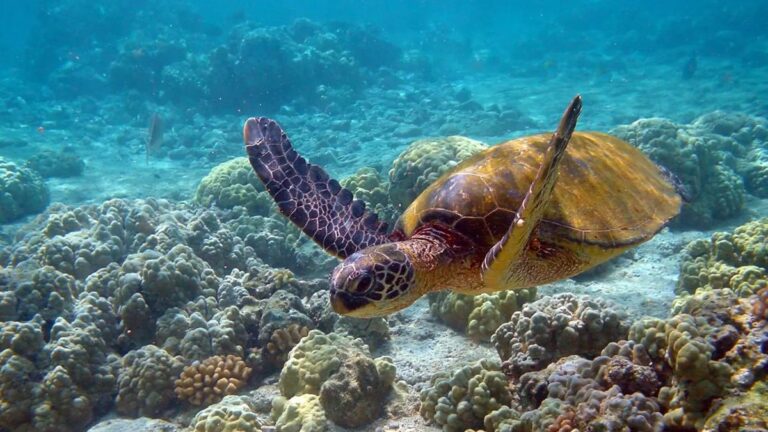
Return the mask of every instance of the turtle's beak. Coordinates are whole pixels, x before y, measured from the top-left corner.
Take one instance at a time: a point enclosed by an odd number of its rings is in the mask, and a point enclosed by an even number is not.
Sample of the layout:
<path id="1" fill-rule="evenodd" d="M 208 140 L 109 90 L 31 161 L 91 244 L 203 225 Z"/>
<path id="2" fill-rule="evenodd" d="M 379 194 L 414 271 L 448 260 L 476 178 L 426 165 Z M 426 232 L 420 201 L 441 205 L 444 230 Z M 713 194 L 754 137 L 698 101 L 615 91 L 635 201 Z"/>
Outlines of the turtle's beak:
<path id="1" fill-rule="evenodd" d="M 343 315 L 354 316 L 359 315 L 359 310 L 371 302 L 362 296 L 355 296 L 343 291 L 331 290 L 330 297 L 331 305 L 335 312 Z M 354 313 L 358 310 L 358 314 Z"/>

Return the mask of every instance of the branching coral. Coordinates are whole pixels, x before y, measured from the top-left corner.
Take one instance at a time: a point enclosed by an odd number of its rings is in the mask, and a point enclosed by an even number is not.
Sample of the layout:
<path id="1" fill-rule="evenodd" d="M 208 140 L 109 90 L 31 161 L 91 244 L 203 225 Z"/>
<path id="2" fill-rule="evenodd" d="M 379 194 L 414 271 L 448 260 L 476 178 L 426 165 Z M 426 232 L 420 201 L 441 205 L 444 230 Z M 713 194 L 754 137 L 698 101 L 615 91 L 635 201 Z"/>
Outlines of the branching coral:
<path id="1" fill-rule="evenodd" d="M 194 405 L 208 406 L 220 400 L 225 396 L 232 395 L 238 391 L 247 383 L 251 370 L 242 359 L 233 355 L 215 356 L 200 362 L 196 362 L 185 368 L 175 383 L 175 393 L 180 399 L 185 400 Z"/>

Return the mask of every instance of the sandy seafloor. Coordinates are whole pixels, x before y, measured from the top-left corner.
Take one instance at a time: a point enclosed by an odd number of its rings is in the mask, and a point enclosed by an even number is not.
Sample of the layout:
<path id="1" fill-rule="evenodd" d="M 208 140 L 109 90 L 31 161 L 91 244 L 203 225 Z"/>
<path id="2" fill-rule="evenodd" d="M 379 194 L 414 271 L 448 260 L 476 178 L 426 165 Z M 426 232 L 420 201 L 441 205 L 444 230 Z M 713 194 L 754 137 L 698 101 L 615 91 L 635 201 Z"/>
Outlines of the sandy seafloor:
<path id="1" fill-rule="evenodd" d="M 408 99 L 408 92 L 431 85 L 435 94 L 453 86 L 469 87 L 478 103 L 508 103 L 534 120 L 538 128 L 516 131 L 509 136 L 470 136 L 491 143 L 552 127 L 569 97 L 578 92 L 584 96 L 585 106 L 579 128 L 604 130 L 645 117 L 665 117 L 684 124 L 700 115 L 718 110 L 762 116 L 768 115 L 768 71 L 758 68 L 740 68 L 724 61 L 703 61 L 694 79 L 685 82 L 680 79 L 679 65 L 641 67 L 642 59 L 628 59 L 629 67 L 585 81 L 562 70 L 558 77 L 522 78 L 506 75 L 481 74 L 477 77 L 434 83 L 402 83 L 398 88 L 367 90 L 363 95 L 378 105 L 388 122 L 410 123 L 405 112 L 429 101 Z M 194 116 L 176 121 L 176 128 L 191 128 L 198 136 L 219 142 L 220 153 L 210 160 L 177 160 L 165 157 L 145 161 L 142 120 L 127 124 L 113 122 L 107 114 L 94 118 L 93 111 L 71 112 L 77 107 L 32 101 L 16 112 L 0 114 L 0 134 L 7 142 L 2 155 L 18 162 L 43 148 L 56 149 L 66 144 L 74 145 L 87 164 L 83 177 L 50 181 L 52 200 L 72 205 L 101 202 L 109 198 L 163 197 L 176 200 L 190 200 L 198 181 L 217 163 L 243 154 L 239 134 L 244 115 L 210 117 Z M 731 229 L 748 220 L 768 213 L 768 201 L 749 198 L 744 215 L 705 232 L 664 230 L 656 238 L 613 262 L 602 271 L 582 280 L 567 280 L 539 288 L 540 295 L 564 292 L 584 293 L 614 301 L 635 317 L 646 315 L 665 316 L 670 307 L 678 272 L 678 251 L 691 240 L 709 236 L 712 231 Z M 405 400 L 392 400 L 389 408 L 397 418 L 383 419 L 360 430 L 405 431 L 440 430 L 426 425 L 415 410 L 419 390 L 435 372 L 451 371 L 476 359 L 497 356 L 490 345 L 472 343 L 467 337 L 443 325 L 430 315 L 425 298 L 389 319 L 392 339 L 373 355 L 388 355 L 394 358 L 399 379 L 408 384 Z M 369 126 L 378 119 L 357 117 L 364 113 L 349 112 L 344 116 L 352 125 L 344 138 L 357 137 L 359 150 L 348 151 L 349 142 L 336 142 L 326 155 L 313 148 L 306 152 L 310 159 L 325 161 L 329 172 L 342 177 L 363 166 L 387 166 L 408 143 L 423 136 L 441 135 L 440 131 L 419 129 L 410 136 L 397 136 L 391 130 L 371 136 Z M 175 430 L 159 422 L 106 420 L 91 431 Z M 277 393 L 274 376 L 254 392 L 268 411 L 268 400 Z M 104 112 L 119 110 L 120 98 L 92 101 Z M 277 117 L 288 126 L 312 121 L 312 114 Z M 313 126 L 311 133 L 333 142 L 336 131 Z M 6 239 L 26 220 L 0 227 Z M 8 78 L 0 86 L 7 89 L 18 83 Z M 294 138 L 294 144 L 301 152 L 304 143 Z M 118 136 L 127 136 L 126 144 L 118 145 Z M 23 146 L 14 146 L 14 140 L 28 142 Z M 44 134 L 37 131 L 39 126 L 45 126 Z"/>

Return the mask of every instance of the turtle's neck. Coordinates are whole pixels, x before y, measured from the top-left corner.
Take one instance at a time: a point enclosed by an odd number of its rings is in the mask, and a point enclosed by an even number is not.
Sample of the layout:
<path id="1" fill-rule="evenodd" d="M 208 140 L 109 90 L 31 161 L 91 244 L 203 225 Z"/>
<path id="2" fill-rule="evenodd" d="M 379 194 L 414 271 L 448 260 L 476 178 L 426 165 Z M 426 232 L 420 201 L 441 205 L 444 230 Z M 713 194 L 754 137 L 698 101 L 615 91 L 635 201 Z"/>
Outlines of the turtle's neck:
<path id="1" fill-rule="evenodd" d="M 464 292 L 476 292 L 482 288 L 482 281 L 480 275 L 479 261 L 473 243 L 465 237 L 441 226 L 426 226 L 416 231 L 409 239 L 398 242 L 398 248 L 409 257 L 416 273 L 420 293 L 424 294 L 428 292 L 448 289 Z"/>

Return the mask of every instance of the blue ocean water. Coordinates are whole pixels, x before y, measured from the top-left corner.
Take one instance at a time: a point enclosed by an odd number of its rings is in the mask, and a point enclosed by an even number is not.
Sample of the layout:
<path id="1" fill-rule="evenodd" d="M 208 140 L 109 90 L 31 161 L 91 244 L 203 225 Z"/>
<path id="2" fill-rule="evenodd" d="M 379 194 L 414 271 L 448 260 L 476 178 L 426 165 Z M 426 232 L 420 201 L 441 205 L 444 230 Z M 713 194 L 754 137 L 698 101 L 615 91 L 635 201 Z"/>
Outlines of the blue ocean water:
<path id="1" fill-rule="evenodd" d="M 0 431 L 167 430 L 342 430 L 423 431 L 592 430 L 768 430 L 765 405 L 768 195 L 768 3 L 761 1 L 443 1 L 327 1 L 258 2 L 33 0 L 0 4 L 0 307 Z M 688 192 L 679 212 L 667 225 L 630 226 L 628 214 L 613 214 L 594 228 L 595 215 L 616 208 L 596 200 L 594 182 L 613 181 L 615 203 L 627 199 L 625 184 L 646 183 L 631 163 L 610 179 L 582 160 L 590 180 L 554 186 L 583 200 L 584 217 L 553 210 L 545 215 L 564 227 L 574 219 L 599 232 L 641 230 L 649 241 L 585 273 L 514 294 L 430 294 L 404 310 L 371 320 L 342 317 L 330 308 L 328 276 L 339 261 L 282 216 L 245 157 L 242 126 L 248 117 L 270 117 L 280 123 L 298 153 L 326 171 L 391 226 L 425 188 L 461 161 L 493 144 L 554 130 L 567 103 L 578 93 L 584 100 L 577 130 L 607 132 L 638 148 Z M 650 208 L 659 190 L 647 185 L 646 199 L 626 205 L 656 221 L 670 218 L 665 208 Z M 360 208 L 345 207 L 350 213 L 311 226 L 348 230 Z M 546 229 L 534 232 L 531 244 L 547 262 L 550 243 Z M 562 377 L 573 374 L 589 382 L 594 395 Z M 685 362 L 674 346 L 678 336 L 690 342 Z M 456 201 L 469 205 L 490 192 L 475 192 Z M 465 396 L 478 381 L 483 383 L 475 399 Z M 446 259 L 424 267 L 447 268 Z"/>

